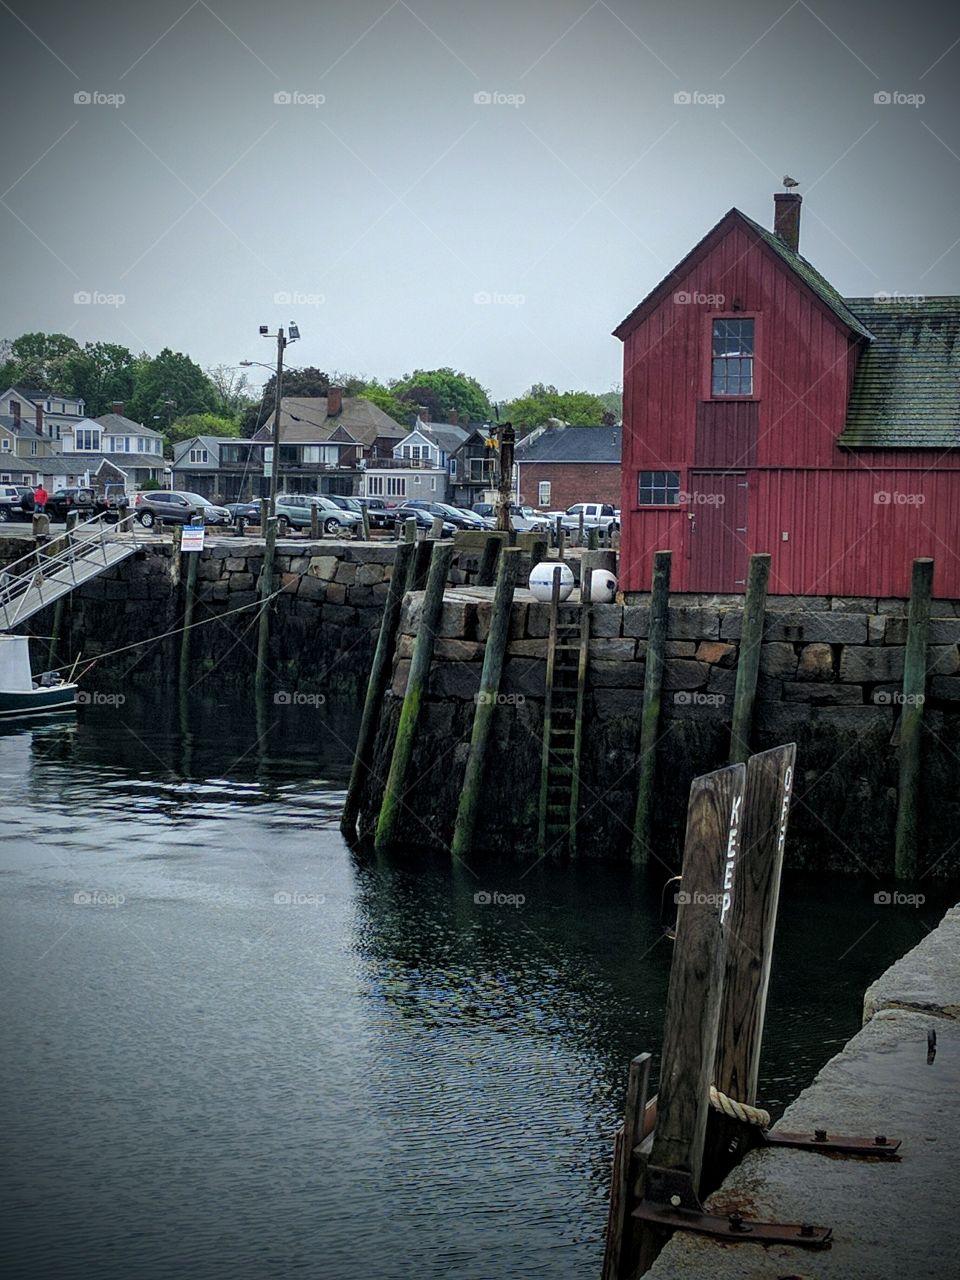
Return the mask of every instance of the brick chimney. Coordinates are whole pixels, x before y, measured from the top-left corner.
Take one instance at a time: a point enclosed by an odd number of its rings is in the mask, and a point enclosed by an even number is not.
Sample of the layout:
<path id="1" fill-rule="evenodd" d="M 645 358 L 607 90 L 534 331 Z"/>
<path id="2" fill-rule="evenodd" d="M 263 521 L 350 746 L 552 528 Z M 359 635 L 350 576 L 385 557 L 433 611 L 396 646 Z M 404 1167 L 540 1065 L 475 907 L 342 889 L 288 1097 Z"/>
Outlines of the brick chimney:
<path id="1" fill-rule="evenodd" d="M 343 388 L 339 386 L 332 386 L 328 388 L 327 399 L 327 417 L 334 417 L 340 415 L 342 411 Z"/>
<path id="2" fill-rule="evenodd" d="M 423 405 L 417 405 L 417 414 L 421 421 L 428 424 L 431 420 L 430 411 L 428 407 Z"/>
<path id="3" fill-rule="evenodd" d="M 118 416 L 123 416 L 124 402 L 113 401 L 111 405 L 111 412 Z"/>
<path id="4" fill-rule="evenodd" d="M 799 194 L 791 192 L 779 192 L 774 194 L 774 232 L 781 241 L 795 253 L 799 253 L 800 217 L 802 198 Z"/>
<path id="5" fill-rule="evenodd" d="M 44 411 L 42 403 L 37 403 L 35 407 L 35 425 L 37 434 L 41 436 L 43 435 Z"/>
<path id="6" fill-rule="evenodd" d="M 11 399 L 10 404 L 11 413 L 14 420 L 14 428 L 18 430 L 20 426 L 21 410 L 21 406 L 19 401 Z"/>
<path id="7" fill-rule="evenodd" d="M 459 419 L 459 415 L 455 409 L 448 410 L 448 418 L 447 420 L 449 425 L 458 425 Z"/>

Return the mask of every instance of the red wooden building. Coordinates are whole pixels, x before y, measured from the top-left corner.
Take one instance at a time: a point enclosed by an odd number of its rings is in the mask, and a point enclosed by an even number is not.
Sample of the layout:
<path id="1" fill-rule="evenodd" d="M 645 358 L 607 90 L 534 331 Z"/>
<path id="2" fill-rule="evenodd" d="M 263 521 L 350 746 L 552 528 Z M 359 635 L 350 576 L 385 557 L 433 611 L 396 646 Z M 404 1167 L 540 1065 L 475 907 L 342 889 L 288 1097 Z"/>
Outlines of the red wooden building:
<path id="1" fill-rule="evenodd" d="M 649 590 L 652 552 L 674 550 L 673 588 L 682 591 L 737 592 L 743 589 L 749 554 L 771 553 L 770 592 L 795 595 L 907 596 L 913 557 L 934 556 L 936 596 L 960 598 L 960 298 L 884 296 L 845 299 L 799 254 L 800 195 L 777 194 L 772 233 L 733 208 L 614 332 L 624 343 L 624 390 L 621 587 L 627 591 Z"/>

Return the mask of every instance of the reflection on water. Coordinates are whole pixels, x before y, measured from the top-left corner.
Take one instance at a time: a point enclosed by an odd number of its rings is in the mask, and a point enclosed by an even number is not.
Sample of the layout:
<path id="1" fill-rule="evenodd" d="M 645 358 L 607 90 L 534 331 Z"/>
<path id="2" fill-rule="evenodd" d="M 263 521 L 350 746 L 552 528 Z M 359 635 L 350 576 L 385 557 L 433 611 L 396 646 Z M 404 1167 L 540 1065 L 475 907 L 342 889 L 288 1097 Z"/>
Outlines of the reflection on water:
<path id="1" fill-rule="evenodd" d="M 3 1251 L 17 1276 L 259 1277 L 294 1273 L 327 1277 L 595 1277 L 599 1274 L 610 1148 L 631 1055 L 658 1047 L 670 952 L 659 925 L 660 887 L 621 868 L 564 868 L 521 858 L 515 865 L 466 869 L 434 856 L 404 862 L 355 858 L 336 828 L 355 725 L 353 710 L 196 701 L 187 708 L 132 694 L 121 708 L 86 708 L 77 721 L 0 735 L 4 968 L 2 1075 L 6 1087 Z M 857 1028 L 863 987 L 937 920 L 940 909 L 877 911 L 874 883 L 812 877 L 785 883 L 761 1085 L 763 1102 L 777 1112 Z M 482 901 L 487 893 L 525 899 L 521 905 Z"/>

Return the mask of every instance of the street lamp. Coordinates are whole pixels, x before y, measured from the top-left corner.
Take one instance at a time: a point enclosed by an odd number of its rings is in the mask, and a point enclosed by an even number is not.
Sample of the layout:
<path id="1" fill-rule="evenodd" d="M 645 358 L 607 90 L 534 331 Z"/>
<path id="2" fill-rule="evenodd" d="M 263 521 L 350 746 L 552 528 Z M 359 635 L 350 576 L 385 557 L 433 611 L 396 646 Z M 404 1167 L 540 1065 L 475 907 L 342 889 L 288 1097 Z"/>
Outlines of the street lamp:
<path id="1" fill-rule="evenodd" d="M 276 337 L 277 354 L 272 463 L 268 512 L 271 517 L 275 516 L 279 476 L 280 423 L 282 392 L 283 366 L 283 354 L 286 346 L 291 342 L 298 340 L 300 336 L 298 326 L 292 320 L 289 325 L 288 334 L 285 335 L 283 327 L 279 328 L 276 335 L 270 335 L 268 326 L 263 325 L 259 326 L 259 335 L 265 337 Z M 261 362 L 241 362 L 243 366 Z"/>

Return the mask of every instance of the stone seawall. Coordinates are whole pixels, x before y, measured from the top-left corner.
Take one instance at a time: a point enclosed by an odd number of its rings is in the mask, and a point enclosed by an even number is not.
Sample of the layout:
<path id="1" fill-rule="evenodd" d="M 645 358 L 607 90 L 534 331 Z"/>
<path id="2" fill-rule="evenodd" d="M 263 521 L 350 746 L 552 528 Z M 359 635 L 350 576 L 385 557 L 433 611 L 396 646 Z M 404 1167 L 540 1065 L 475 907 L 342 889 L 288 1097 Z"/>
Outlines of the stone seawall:
<path id="1" fill-rule="evenodd" d="M 798 777 L 791 817 L 790 864 L 875 871 L 891 867 L 898 778 L 897 741 L 906 626 L 905 601 L 815 600 L 809 610 L 793 600 L 771 603 L 762 648 L 754 728 L 756 750 L 795 740 L 798 745 Z M 658 757 L 655 833 L 668 865 L 677 860 L 691 777 L 726 763 L 742 618 L 742 597 L 675 597 L 670 613 Z M 637 744 L 650 608 L 642 604 L 594 606 L 581 775 L 581 848 L 586 856 L 627 856 L 635 801 Z M 452 830 L 479 683 L 490 605 L 482 592 L 467 589 L 447 594 L 411 777 L 418 779 L 408 796 L 401 834 L 406 842 L 445 846 Z M 539 790 L 548 608 L 521 591 L 514 605 L 481 822 L 481 844 L 505 851 L 535 842 Z M 927 702 L 924 711 L 924 788 L 927 847 L 920 854 L 920 868 L 938 875 L 958 874 L 960 859 L 954 847 L 960 812 L 955 782 L 960 741 L 960 618 L 951 604 L 949 614 L 931 621 Z M 423 600 L 413 594 L 405 603 L 395 666 L 378 739 L 375 778 L 385 777 Z M 380 800 L 376 781 L 364 799 L 369 822 Z"/>

